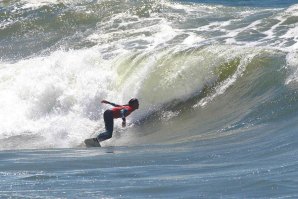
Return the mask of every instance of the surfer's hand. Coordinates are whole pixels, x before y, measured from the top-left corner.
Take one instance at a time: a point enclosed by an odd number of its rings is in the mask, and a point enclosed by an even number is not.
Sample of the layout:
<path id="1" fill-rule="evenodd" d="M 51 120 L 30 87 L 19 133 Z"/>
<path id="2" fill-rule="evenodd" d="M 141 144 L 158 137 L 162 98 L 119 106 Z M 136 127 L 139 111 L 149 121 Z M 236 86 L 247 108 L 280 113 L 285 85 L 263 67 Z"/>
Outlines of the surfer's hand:
<path id="1" fill-rule="evenodd" d="M 122 123 L 122 127 L 126 127 L 126 121 L 123 121 Z"/>
<path id="2" fill-rule="evenodd" d="M 102 100 L 101 103 L 109 103 L 105 100 Z"/>

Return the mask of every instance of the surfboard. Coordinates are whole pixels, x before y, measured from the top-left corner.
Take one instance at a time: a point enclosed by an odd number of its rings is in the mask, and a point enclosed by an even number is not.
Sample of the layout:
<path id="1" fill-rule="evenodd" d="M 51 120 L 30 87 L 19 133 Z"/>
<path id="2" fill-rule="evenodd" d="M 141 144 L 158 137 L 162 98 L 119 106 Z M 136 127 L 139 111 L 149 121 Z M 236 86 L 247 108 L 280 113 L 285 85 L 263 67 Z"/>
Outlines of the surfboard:
<path id="1" fill-rule="evenodd" d="M 98 142 L 96 138 L 88 138 L 90 139 L 85 139 L 84 142 L 87 148 L 88 147 L 101 147 L 100 143 Z"/>

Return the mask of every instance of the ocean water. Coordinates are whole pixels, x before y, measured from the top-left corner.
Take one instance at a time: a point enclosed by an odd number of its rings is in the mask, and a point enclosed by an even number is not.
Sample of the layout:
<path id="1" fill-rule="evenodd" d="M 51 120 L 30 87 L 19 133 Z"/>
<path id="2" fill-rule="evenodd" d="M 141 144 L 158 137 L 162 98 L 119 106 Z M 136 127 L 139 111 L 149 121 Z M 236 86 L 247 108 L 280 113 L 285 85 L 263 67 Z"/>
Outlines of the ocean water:
<path id="1" fill-rule="evenodd" d="M 0 8 L 0 198 L 298 198 L 298 192 L 298 0 L 235 1 L 231 0 L 172 1 L 166 0 L 113 0 L 1 0 Z M 109 106 L 99 103 L 103 99 L 124 105 L 131 97 L 138 97 L 141 107 L 129 117 L 127 128 L 121 128 L 121 120 L 115 122 L 113 138 L 102 143 L 103 148 L 86 148 L 83 144 L 84 139 L 93 137 L 104 130 L 102 114 Z"/>

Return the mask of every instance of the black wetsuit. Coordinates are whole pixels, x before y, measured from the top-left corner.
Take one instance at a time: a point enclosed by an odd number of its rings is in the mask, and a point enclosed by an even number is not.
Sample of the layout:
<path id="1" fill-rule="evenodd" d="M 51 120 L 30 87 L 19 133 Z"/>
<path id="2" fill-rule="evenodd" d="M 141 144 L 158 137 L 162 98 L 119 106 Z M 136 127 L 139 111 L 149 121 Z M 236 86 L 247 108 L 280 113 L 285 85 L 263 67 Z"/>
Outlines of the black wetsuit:
<path id="1" fill-rule="evenodd" d="M 104 113 L 104 119 L 106 132 L 102 133 L 97 136 L 97 138 L 99 142 L 103 141 L 107 139 L 110 139 L 112 137 L 113 129 L 114 122 L 113 121 L 114 117 L 113 119 L 113 111 L 111 110 L 106 110 Z"/>

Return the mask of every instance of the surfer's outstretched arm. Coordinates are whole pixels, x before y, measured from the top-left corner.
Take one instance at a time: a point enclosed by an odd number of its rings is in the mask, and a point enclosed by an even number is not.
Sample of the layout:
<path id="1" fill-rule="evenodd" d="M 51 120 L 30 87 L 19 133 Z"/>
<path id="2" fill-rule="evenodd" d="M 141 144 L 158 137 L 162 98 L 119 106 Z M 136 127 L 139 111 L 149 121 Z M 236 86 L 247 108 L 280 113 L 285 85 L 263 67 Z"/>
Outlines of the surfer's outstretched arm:
<path id="1" fill-rule="evenodd" d="M 128 111 L 129 110 L 124 109 L 123 108 L 120 112 L 122 120 L 122 127 L 126 127 L 126 115 Z"/>
<path id="2" fill-rule="evenodd" d="M 115 107 L 119 107 L 122 106 L 117 104 L 104 100 L 102 100 L 101 103 L 103 103 L 111 105 Z"/>

